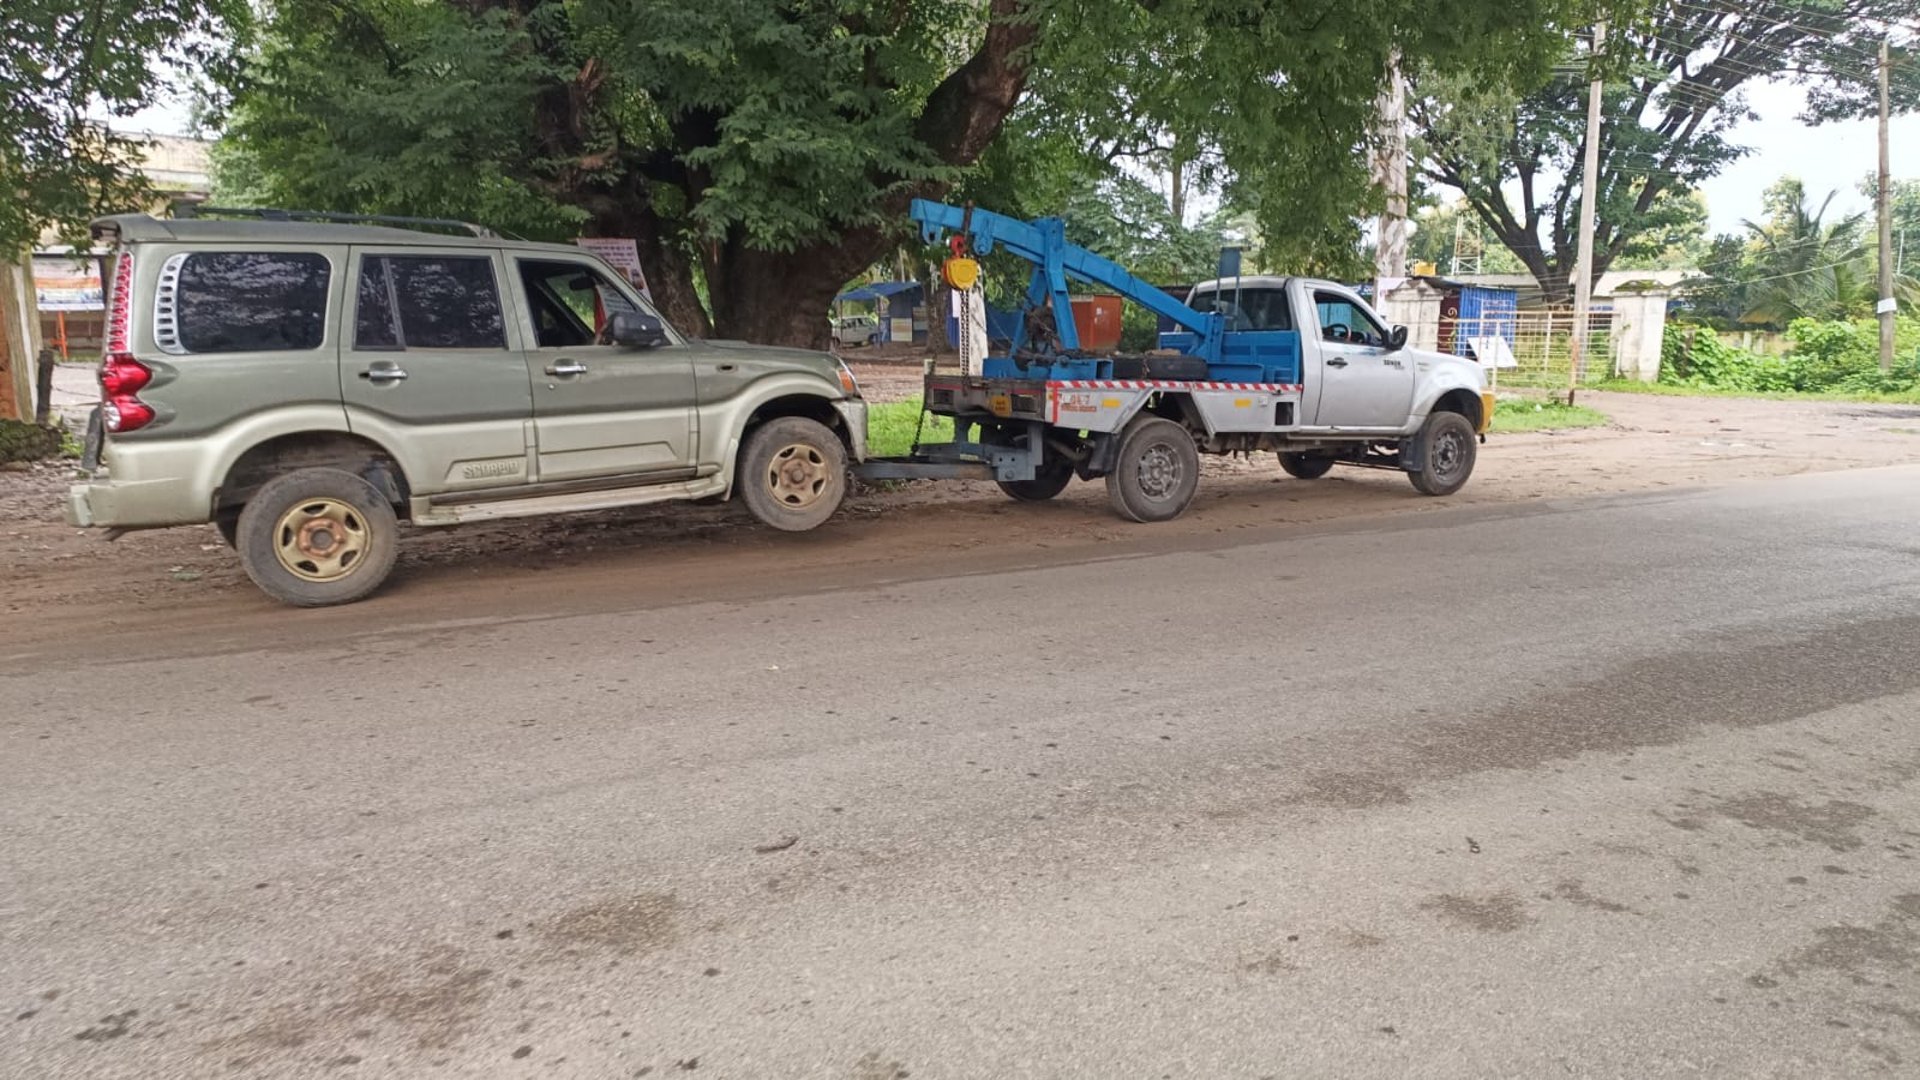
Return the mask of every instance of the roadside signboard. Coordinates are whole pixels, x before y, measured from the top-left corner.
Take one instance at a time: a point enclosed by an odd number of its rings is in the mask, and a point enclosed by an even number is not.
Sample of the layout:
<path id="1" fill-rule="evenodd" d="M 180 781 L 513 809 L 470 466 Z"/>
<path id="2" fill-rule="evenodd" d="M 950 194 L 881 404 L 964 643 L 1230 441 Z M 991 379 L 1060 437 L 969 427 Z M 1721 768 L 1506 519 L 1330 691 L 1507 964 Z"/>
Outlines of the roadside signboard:
<path id="1" fill-rule="evenodd" d="M 594 253 L 627 276 L 631 284 L 651 302 L 651 294 L 640 262 L 636 240 L 629 238 L 576 238 L 576 244 Z"/>
<path id="2" fill-rule="evenodd" d="M 104 293 L 98 263 L 91 259 L 75 259 L 63 256 L 34 256 L 32 263 L 37 309 L 44 312 L 104 311 Z"/>

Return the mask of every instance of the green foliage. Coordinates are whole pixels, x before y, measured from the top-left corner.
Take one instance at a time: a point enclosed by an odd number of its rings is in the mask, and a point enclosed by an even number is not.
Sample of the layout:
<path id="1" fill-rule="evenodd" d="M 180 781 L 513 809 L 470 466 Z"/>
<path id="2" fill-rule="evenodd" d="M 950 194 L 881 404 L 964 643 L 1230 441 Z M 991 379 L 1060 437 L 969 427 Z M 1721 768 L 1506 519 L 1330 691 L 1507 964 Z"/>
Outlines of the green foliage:
<path id="1" fill-rule="evenodd" d="M 1724 344 L 1711 328 L 1669 324 L 1664 338 L 1660 383 L 1671 386 L 1721 391 L 1858 395 L 1905 394 L 1920 389 L 1920 320 L 1901 318 L 1897 324 L 1895 365 L 1887 372 L 1878 367 L 1878 325 L 1871 320 L 1835 321 L 1796 319 L 1787 331 L 1794 345 L 1784 358 L 1762 356 Z"/>
<path id="2" fill-rule="evenodd" d="M 66 435 L 64 428 L 57 426 L 44 426 L 22 421 L 0 419 L 0 462 L 19 462 L 34 461 L 56 456 L 62 453 Z"/>
<path id="3" fill-rule="evenodd" d="M 223 71 L 225 42 L 244 32 L 251 16 L 246 0 L 167 0 L 158 4 L 131 0 L 103 0 L 82 4 L 67 0 L 7 0 L 0 10 L 0 190 L 0 251 L 16 251 L 33 242 L 50 224 L 66 227 L 69 241 L 85 242 L 85 226 L 93 216 L 142 208 L 153 192 L 135 170 L 140 141 L 108 131 L 92 117 L 124 118 L 153 103 L 168 79 L 163 73 L 179 70 Z"/>
<path id="4" fill-rule="evenodd" d="M 1594 273 L 1622 260 L 1643 264 L 1701 244 L 1703 220 L 1689 193 L 1747 152 L 1735 139 L 1735 127 L 1748 115 L 1741 89 L 1750 79 L 1791 78 L 1810 85 L 1811 120 L 1831 119 L 1858 105 L 1867 85 L 1879 26 L 1910 15 L 1911 0 L 1692 0 L 1640 6 L 1640 16 L 1615 21 L 1603 51 L 1571 51 L 1552 77 L 1534 85 L 1489 83 L 1441 66 L 1416 68 L 1412 114 L 1418 134 L 1417 155 L 1425 180 L 1460 190 L 1551 296 L 1566 296 L 1576 253 L 1589 79 L 1604 76 Z M 1903 73 L 1902 108 L 1920 101 L 1920 64 Z"/>
<path id="5" fill-rule="evenodd" d="M 1782 330 L 1796 320 L 1845 320 L 1872 315 L 1878 295 L 1875 263 L 1864 213 L 1829 221 L 1827 215 L 1836 193 L 1831 193 L 1815 208 L 1799 179 L 1783 177 L 1764 192 L 1765 221 L 1743 221 L 1747 237 L 1717 237 L 1703 266 L 1712 277 L 1689 290 L 1696 313 L 1720 326 L 1734 325 Z M 1920 285 L 1909 275 L 1895 280 L 1895 298 L 1908 308 L 1920 297 Z"/>

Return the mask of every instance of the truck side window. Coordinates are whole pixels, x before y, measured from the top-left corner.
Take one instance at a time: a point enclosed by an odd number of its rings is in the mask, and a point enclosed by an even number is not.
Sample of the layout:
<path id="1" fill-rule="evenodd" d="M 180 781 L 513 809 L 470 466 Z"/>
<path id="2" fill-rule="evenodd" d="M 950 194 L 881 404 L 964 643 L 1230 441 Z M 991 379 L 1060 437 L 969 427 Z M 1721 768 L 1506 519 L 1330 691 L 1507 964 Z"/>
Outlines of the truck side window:
<path id="1" fill-rule="evenodd" d="M 1346 297 L 1333 293 L 1315 292 L 1314 299 L 1323 340 L 1378 347 L 1383 347 L 1386 342 L 1385 331 L 1358 305 Z"/>
<path id="2" fill-rule="evenodd" d="M 1231 289 L 1195 293 L 1189 305 L 1200 311 L 1226 315 L 1229 329 L 1238 331 L 1255 330 L 1292 330 L 1294 326 L 1285 290 L 1277 288 L 1243 288 L 1237 291 Z"/>

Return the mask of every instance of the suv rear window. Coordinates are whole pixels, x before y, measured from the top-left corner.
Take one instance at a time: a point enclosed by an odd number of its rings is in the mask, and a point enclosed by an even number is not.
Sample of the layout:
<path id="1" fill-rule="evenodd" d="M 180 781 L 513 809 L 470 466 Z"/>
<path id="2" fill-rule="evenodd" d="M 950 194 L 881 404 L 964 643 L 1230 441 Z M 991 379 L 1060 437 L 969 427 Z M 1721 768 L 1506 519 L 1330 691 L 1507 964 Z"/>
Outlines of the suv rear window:
<path id="1" fill-rule="evenodd" d="M 195 252 L 173 257 L 163 274 L 162 297 L 156 309 L 156 339 L 168 352 L 209 353 L 300 351 L 316 349 L 324 342 L 330 263 L 318 253 Z M 168 306 L 164 292 L 171 286 L 173 303 Z"/>
<path id="2" fill-rule="evenodd" d="M 502 349 L 506 347 L 504 319 L 491 259 L 484 256 L 365 256 L 357 288 L 355 349 Z"/>

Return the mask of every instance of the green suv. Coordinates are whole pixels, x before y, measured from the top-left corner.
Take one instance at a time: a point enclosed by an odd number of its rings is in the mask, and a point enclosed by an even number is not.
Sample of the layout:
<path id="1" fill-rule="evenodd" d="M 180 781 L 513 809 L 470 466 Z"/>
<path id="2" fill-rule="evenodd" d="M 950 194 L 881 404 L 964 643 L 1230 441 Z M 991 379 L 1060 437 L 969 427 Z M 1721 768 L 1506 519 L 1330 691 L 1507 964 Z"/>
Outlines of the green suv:
<path id="1" fill-rule="evenodd" d="M 113 248 L 99 418 L 87 450 L 88 480 L 71 488 L 66 511 L 71 524 L 120 530 L 212 522 L 237 551 L 248 574 L 270 596 L 301 607 L 353 602 L 376 590 L 394 565 L 399 521 L 428 526 L 738 495 L 758 519 L 781 530 L 809 530 L 831 517 L 847 491 L 849 462 L 865 458 L 866 408 L 850 371 L 831 354 L 682 338 L 608 263 L 577 247 L 506 240 L 471 225 L 462 236 L 428 231 L 451 223 L 251 211 L 182 220 L 120 215 L 93 223 L 95 240 Z"/>

